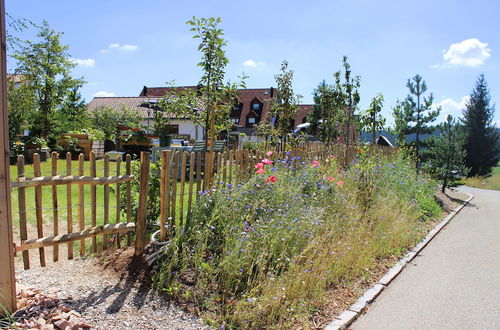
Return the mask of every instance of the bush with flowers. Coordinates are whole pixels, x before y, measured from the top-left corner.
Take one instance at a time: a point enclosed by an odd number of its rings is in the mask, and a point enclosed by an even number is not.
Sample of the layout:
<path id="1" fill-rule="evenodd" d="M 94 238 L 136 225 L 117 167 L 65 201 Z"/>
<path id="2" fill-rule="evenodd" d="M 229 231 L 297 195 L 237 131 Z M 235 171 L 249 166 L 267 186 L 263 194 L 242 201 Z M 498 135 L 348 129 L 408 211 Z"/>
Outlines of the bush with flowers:
<path id="1" fill-rule="evenodd" d="M 423 178 L 416 178 L 412 162 L 401 153 L 384 155 L 361 151 L 349 170 L 340 169 L 334 157 L 309 161 L 288 155 L 283 159 L 271 159 L 272 153 L 255 165 L 255 174 L 246 183 L 234 185 L 222 183 L 210 191 L 203 192 L 181 234 L 171 242 L 169 253 L 162 259 L 155 281 L 156 287 L 176 297 L 183 297 L 199 305 L 212 325 L 248 328 L 266 328 L 309 327 L 310 314 L 325 305 L 327 292 L 336 286 L 363 276 L 382 258 L 399 255 L 418 241 L 424 233 L 423 220 L 439 216 L 440 210 L 433 198 L 433 183 Z"/>

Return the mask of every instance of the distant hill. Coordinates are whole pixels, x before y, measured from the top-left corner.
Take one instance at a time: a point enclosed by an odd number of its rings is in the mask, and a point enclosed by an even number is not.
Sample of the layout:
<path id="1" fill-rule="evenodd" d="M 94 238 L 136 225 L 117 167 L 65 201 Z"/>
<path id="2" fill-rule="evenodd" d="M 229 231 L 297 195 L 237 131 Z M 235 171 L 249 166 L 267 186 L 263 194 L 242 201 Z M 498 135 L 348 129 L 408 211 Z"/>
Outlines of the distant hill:
<path id="1" fill-rule="evenodd" d="M 395 144 L 396 136 L 392 135 L 390 132 L 383 130 L 385 131 L 380 131 L 377 135 L 377 136 L 382 135 L 390 140 L 393 145 Z M 360 138 L 360 141 L 364 143 L 369 142 L 371 142 L 372 137 L 370 132 L 365 132 L 363 131 Z M 432 134 L 428 134 L 420 135 L 420 140 L 425 139 L 431 136 L 432 135 L 438 136 L 441 134 L 437 131 L 436 131 Z M 408 143 L 416 140 L 416 134 L 411 134 L 406 137 L 406 140 Z"/>

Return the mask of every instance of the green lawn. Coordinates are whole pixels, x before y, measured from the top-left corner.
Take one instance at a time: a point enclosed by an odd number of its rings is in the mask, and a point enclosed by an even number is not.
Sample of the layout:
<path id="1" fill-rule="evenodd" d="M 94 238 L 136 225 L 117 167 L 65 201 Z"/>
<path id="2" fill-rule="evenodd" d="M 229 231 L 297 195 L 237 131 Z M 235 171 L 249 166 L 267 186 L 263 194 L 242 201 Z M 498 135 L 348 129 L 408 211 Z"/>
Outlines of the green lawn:
<path id="1" fill-rule="evenodd" d="M 499 165 L 493 168 L 492 175 L 486 178 L 480 177 L 465 178 L 465 184 L 469 186 L 478 188 L 494 190 L 500 190 L 500 163 Z"/>

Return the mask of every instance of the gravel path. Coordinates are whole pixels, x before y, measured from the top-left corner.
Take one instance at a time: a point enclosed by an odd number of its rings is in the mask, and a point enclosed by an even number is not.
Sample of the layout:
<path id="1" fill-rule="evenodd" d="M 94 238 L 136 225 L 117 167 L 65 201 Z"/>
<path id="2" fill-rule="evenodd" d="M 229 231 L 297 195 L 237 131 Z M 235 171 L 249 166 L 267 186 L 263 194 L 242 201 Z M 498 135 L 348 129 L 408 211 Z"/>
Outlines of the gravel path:
<path id="1" fill-rule="evenodd" d="M 177 307 L 160 298 L 149 286 L 148 275 L 142 270 L 138 272 L 126 270 L 133 251 L 129 248 L 112 252 L 99 258 L 79 259 L 54 263 L 45 268 L 37 267 L 25 271 L 18 267 L 16 274 L 19 289 L 35 288 L 40 290 L 44 293 L 62 299 L 70 298 L 70 306 L 80 313 L 85 321 L 97 329 L 206 329 L 201 320 L 186 313 Z"/>

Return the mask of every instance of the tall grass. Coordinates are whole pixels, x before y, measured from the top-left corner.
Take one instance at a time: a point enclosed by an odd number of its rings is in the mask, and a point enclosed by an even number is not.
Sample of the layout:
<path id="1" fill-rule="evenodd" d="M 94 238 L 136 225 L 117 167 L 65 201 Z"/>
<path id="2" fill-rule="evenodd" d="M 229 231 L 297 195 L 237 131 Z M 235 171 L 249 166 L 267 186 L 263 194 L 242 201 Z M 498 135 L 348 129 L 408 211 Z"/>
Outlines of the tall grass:
<path id="1" fill-rule="evenodd" d="M 324 305 L 326 292 L 340 283 L 354 279 L 376 265 L 378 259 L 401 254 L 423 235 L 423 221 L 439 215 L 440 210 L 433 197 L 433 183 L 423 178 L 417 178 L 411 161 L 402 154 L 376 155 L 360 150 L 360 155 L 349 170 L 341 171 L 332 157 L 319 163 L 304 162 L 298 158 L 286 158 L 264 167 L 266 172 L 253 176 L 246 184 L 233 186 L 226 184 L 204 193 L 195 205 L 193 215 L 181 234 L 172 242 L 171 249 L 161 264 L 154 281 L 157 288 L 172 295 L 198 303 L 215 325 L 250 328 L 274 328 L 307 327 L 311 312 Z"/>

